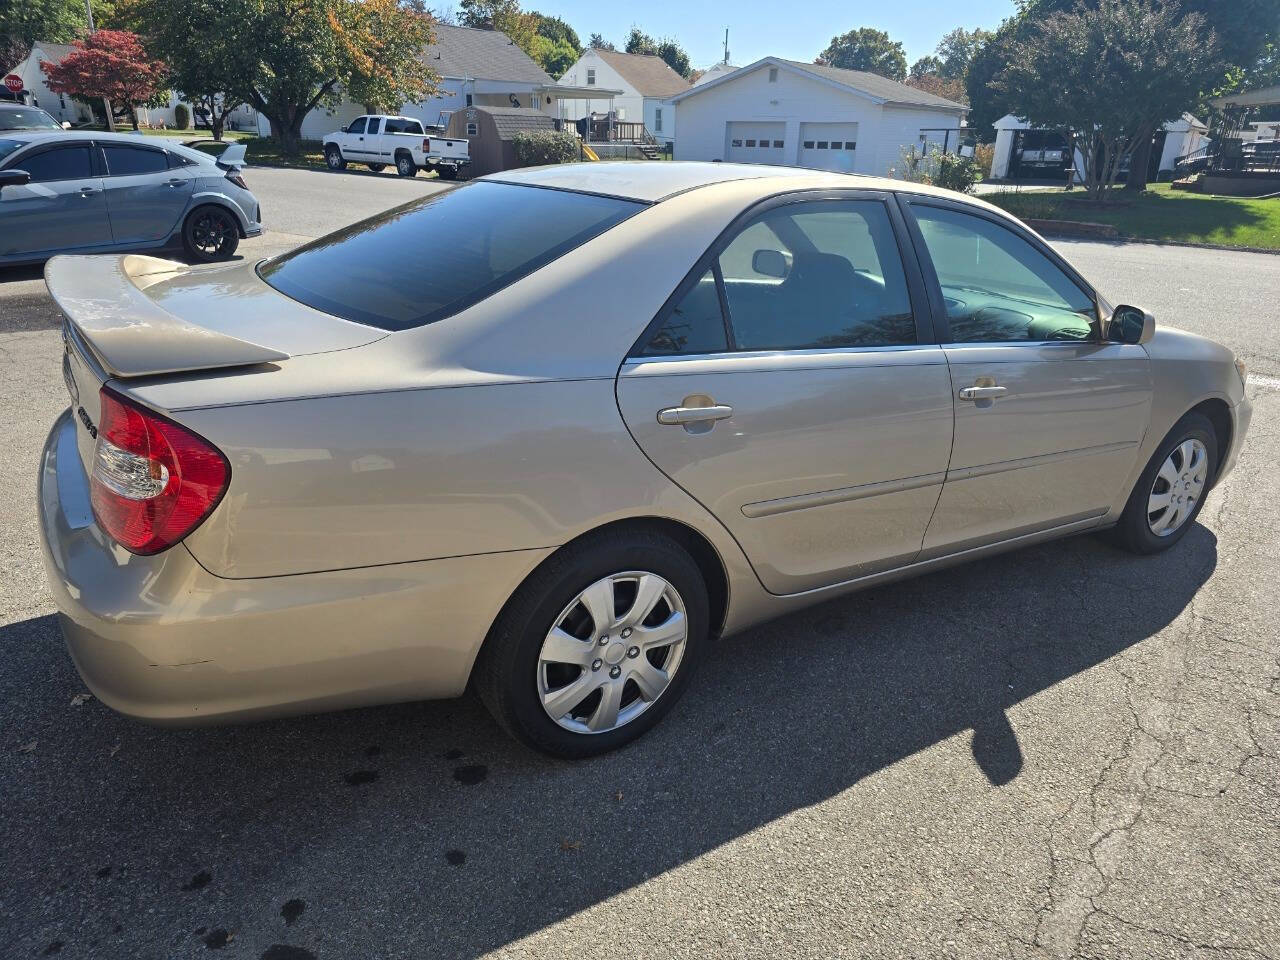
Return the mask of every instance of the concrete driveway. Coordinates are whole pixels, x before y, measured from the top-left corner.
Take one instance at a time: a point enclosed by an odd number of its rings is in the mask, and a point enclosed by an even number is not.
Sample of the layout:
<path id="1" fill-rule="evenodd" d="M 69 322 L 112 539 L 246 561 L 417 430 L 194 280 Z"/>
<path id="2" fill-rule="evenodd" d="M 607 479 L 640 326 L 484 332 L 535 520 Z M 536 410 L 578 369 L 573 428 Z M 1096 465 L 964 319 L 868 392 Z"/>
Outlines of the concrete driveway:
<path id="1" fill-rule="evenodd" d="M 1280 527 L 1280 306 L 1250 299 L 1280 287 L 1280 258 L 1135 245 L 1062 244 L 1062 249 L 1109 295 L 1225 341 L 1253 366 L 1254 429 L 1236 474 L 1212 494 L 1198 524 L 1172 553 L 1139 560 L 1088 536 L 1050 544 L 826 604 L 718 645 L 686 699 L 654 733 L 624 752 L 574 765 L 545 760 L 508 742 L 475 701 L 412 704 L 231 728 L 179 731 L 141 727 L 88 700 L 62 645 L 39 567 L 32 492 L 37 449 L 64 401 L 53 316 L 31 278 L 0 277 L 0 648 L 0 955 L 123 958 L 233 957 L 272 960 L 384 957 L 1128 957 L 1280 957 Z M 276 238 L 301 238 L 430 189 L 431 181 L 250 170 Z"/>

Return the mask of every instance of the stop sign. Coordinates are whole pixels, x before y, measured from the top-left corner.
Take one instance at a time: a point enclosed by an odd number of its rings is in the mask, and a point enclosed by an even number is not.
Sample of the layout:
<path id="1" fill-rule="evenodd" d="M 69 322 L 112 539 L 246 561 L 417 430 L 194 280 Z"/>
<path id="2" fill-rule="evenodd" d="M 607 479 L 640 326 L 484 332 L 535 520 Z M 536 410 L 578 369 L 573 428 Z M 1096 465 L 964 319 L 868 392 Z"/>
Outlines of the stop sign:
<path id="1" fill-rule="evenodd" d="M 24 86 L 22 78 L 15 74 L 8 74 L 4 79 L 4 83 L 7 89 L 15 93 L 20 92 Z"/>

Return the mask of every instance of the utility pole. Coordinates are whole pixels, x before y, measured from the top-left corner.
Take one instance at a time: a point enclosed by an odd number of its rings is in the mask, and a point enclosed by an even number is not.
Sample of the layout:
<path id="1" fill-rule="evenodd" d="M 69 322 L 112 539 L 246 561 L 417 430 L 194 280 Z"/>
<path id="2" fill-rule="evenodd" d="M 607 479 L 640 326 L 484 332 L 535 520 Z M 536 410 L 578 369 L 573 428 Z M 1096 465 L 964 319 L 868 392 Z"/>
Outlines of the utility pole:
<path id="1" fill-rule="evenodd" d="M 107 127 L 110 132 L 115 130 L 112 108 L 110 100 L 104 96 L 103 101 L 106 117 Z M 95 32 L 95 29 L 91 4 L 92 0 L 85 0 L 87 18 L 88 30 L 91 35 Z"/>
<path id="2" fill-rule="evenodd" d="M 727 26 L 725 30 L 724 49 L 724 57 L 723 61 L 726 65 L 730 62 L 730 58 L 728 41 L 729 35 L 729 29 Z"/>

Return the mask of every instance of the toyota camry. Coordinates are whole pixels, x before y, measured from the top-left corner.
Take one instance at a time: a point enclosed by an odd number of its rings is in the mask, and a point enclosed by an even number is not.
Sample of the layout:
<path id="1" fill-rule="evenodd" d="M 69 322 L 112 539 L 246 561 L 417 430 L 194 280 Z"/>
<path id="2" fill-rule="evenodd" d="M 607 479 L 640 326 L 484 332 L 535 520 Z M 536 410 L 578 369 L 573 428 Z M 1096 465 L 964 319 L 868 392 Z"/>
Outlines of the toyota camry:
<path id="1" fill-rule="evenodd" d="M 1098 530 L 1139 555 L 1174 548 L 1235 462 L 1251 418 L 1242 367 L 1225 348 L 1105 299 L 1035 232 L 981 200 L 897 181 L 752 165 L 613 162 L 500 173 L 399 206 L 267 261 L 194 268 L 148 256 L 54 258 L 46 282 L 65 317 L 63 368 L 71 406 L 52 426 L 39 474 L 44 557 L 70 654 L 93 693 L 119 712 L 158 723 L 230 721 L 477 692 L 501 725 L 533 748 L 574 758 L 614 749 L 654 726 L 689 688 L 712 640 L 845 592 L 1066 535 Z"/>

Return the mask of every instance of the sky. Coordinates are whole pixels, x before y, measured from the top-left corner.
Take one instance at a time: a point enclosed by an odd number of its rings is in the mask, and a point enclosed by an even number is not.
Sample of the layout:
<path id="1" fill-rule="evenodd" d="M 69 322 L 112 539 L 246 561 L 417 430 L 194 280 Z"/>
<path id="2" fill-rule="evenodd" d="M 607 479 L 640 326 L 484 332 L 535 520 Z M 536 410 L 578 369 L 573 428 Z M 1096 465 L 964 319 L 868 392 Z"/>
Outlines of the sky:
<path id="1" fill-rule="evenodd" d="M 902 0 L 878 3 L 816 0 L 793 4 L 771 0 L 736 0 L 732 3 L 691 3 L 686 0 L 650 0 L 634 3 L 602 3 L 597 0 L 522 0 L 523 8 L 564 18 L 578 33 L 584 45 L 594 31 L 621 47 L 633 23 L 654 37 L 671 36 L 683 44 L 695 67 L 704 69 L 721 59 L 725 27 L 728 27 L 731 61 L 742 66 L 768 55 L 811 62 L 833 36 L 866 25 L 887 32 L 891 39 L 904 43 L 908 65 L 932 52 L 942 35 L 956 27 L 993 29 L 1015 10 L 1013 0 Z"/>

